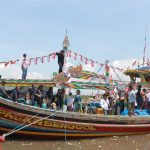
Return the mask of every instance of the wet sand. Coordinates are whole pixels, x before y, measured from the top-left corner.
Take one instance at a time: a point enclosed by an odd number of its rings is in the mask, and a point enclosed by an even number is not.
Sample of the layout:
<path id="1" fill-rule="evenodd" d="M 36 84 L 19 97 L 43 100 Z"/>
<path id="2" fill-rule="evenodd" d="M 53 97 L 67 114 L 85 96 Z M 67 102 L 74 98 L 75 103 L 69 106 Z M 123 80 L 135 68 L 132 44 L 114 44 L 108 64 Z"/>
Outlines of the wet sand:
<path id="1" fill-rule="evenodd" d="M 61 141 L 34 141 L 30 140 L 26 141 L 22 140 L 7 140 L 3 143 L 0 143 L 0 150 L 2 149 L 3 150 L 150 150 L 150 134 L 146 134 L 144 135 L 124 136 L 119 137 L 117 136 L 103 138 L 89 139 L 71 140 L 67 140 L 65 143 L 65 139 Z"/>

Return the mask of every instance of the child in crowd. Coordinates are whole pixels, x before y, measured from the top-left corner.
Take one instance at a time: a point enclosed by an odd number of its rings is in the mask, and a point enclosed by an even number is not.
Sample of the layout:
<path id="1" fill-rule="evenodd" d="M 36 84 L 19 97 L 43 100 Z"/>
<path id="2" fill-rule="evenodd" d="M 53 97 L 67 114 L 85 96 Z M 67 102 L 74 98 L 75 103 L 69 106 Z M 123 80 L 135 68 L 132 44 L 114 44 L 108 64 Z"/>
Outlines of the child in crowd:
<path id="1" fill-rule="evenodd" d="M 30 98 L 30 94 L 28 93 L 26 93 L 25 102 L 27 105 L 32 105 L 32 102 Z"/>
<path id="2" fill-rule="evenodd" d="M 43 99 L 42 108 L 47 109 L 47 102 L 45 98 Z"/>

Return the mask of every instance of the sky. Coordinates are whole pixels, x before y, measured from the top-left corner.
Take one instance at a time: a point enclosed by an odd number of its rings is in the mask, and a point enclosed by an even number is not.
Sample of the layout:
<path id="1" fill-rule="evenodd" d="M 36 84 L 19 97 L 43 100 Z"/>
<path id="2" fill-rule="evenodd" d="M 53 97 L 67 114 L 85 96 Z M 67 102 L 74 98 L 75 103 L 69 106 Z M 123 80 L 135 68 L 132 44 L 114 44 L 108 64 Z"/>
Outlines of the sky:
<path id="1" fill-rule="evenodd" d="M 62 44 L 67 27 L 67 33 L 70 43 L 69 49 L 93 60 L 104 63 L 106 59 L 110 61 L 110 64 L 116 67 L 126 68 L 136 60 L 142 59 L 145 42 L 145 35 L 147 39 L 146 44 L 146 57 L 148 58 L 150 54 L 149 51 L 149 32 L 150 21 L 149 17 L 150 11 L 149 7 L 150 5 L 150 0 L 75 0 L 10 0 L 6 0 L 4 1 L 0 0 L 0 62 L 14 60 L 22 58 L 23 53 L 26 53 L 29 58 L 34 57 L 47 55 L 54 52 L 60 51 L 62 48 Z M 57 59 L 49 61 L 49 63 L 39 63 L 36 65 L 32 64 L 28 70 L 28 78 L 51 78 L 53 72 L 57 72 L 58 68 Z M 6 67 L 0 66 L 0 73 L 5 78 L 21 78 L 21 72 L 20 63 Z M 84 67 L 93 71 L 93 68 L 88 65 Z M 76 64 L 75 60 L 70 60 L 72 64 Z M 97 72 L 97 67 L 94 71 Z"/>

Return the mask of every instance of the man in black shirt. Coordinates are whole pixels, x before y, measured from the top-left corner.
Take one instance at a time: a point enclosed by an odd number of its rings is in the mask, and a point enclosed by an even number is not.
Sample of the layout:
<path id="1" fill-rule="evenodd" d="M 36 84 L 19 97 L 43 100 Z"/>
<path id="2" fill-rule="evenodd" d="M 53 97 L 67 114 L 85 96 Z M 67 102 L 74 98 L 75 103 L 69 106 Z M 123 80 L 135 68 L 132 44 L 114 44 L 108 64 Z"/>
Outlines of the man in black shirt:
<path id="1" fill-rule="evenodd" d="M 64 50 L 62 50 L 58 53 L 57 51 L 56 55 L 58 56 L 58 61 L 59 69 L 59 73 L 63 72 L 64 58 Z"/>

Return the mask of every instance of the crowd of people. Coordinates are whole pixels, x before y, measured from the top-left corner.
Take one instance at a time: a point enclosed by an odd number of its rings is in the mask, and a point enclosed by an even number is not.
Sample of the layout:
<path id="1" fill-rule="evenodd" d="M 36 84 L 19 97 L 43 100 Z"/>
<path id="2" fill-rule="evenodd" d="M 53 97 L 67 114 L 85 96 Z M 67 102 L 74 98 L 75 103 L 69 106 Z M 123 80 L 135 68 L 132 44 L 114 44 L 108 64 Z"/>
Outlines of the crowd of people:
<path id="1" fill-rule="evenodd" d="M 134 116 L 136 115 L 135 111 L 136 109 L 142 112 L 142 111 L 147 110 L 147 111 L 150 115 L 150 89 L 142 88 L 141 84 L 136 86 L 130 85 L 126 88 L 126 90 L 121 91 L 123 92 L 122 94 L 118 92 L 116 93 L 110 94 L 109 92 L 104 94 L 100 100 L 101 107 L 103 108 L 104 112 L 105 115 L 110 114 L 114 113 L 112 114 L 118 115 L 123 114 L 121 113 L 125 110 L 128 110 L 128 115 L 130 116 Z"/>
<path id="2" fill-rule="evenodd" d="M 21 102 L 32 106 L 39 107 L 47 109 L 62 110 L 72 111 L 79 112 L 90 112 L 91 107 L 90 102 L 88 104 L 84 101 L 82 96 L 80 94 L 80 90 L 77 90 L 75 94 L 72 94 L 70 91 L 68 95 L 67 95 L 64 88 L 58 89 L 55 95 L 53 92 L 53 87 L 51 87 L 47 88 L 40 84 L 37 88 L 33 83 L 31 87 L 25 88 L 21 88 L 17 86 L 14 89 L 10 90 L 6 90 L 5 87 L 5 82 L 2 82 L 2 85 L 0 89 L 0 96 L 6 99 L 12 100 L 14 102 Z M 141 111 L 146 110 L 147 110 L 150 115 L 150 89 L 142 88 L 142 86 L 141 85 L 135 86 L 130 85 L 125 89 L 126 90 L 113 92 L 107 91 L 102 95 L 96 99 L 92 100 L 95 101 L 99 104 L 96 108 L 101 108 L 103 111 L 104 115 L 121 115 L 124 110 L 128 110 L 129 117 L 130 116 L 134 116 L 135 114 L 135 109 L 137 109 Z M 95 109 L 92 113 L 96 113 Z"/>
<path id="3" fill-rule="evenodd" d="M 48 89 L 42 85 L 39 85 L 37 88 L 33 83 L 31 87 L 22 89 L 20 89 L 17 85 L 14 89 L 10 90 L 6 90 L 5 87 L 5 82 L 3 82 L 1 87 L 0 90 L 0 96 L 6 99 L 12 100 L 13 102 L 17 102 L 24 103 L 28 105 L 39 107 L 47 109 L 63 110 L 63 106 L 66 106 L 66 110 L 71 111 L 78 111 L 82 112 L 82 100 L 80 94 L 80 90 L 77 90 L 76 93 L 75 97 L 72 96 L 74 95 L 70 92 L 68 96 L 65 95 L 65 90 L 64 88 L 58 89 L 56 94 L 53 93 L 53 87 L 49 87 Z"/>

